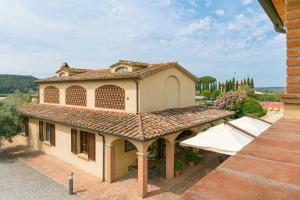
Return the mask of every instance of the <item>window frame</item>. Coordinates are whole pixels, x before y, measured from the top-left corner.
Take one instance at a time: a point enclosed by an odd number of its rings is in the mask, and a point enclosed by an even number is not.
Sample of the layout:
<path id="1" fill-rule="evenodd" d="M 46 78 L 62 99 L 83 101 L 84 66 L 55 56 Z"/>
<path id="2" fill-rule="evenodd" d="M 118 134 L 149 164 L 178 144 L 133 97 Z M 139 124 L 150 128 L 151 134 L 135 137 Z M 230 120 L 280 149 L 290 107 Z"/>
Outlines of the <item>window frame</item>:
<path id="1" fill-rule="evenodd" d="M 80 131 L 80 139 L 79 143 L 80 141 L 79 147 L 80 145 L 80 153 L 88 155 L 88 141 L 89 133 L 85 131 Z M 84 141 L 85 143 L 82 142 Z"/>
<path id="2" fill-rule="evenodd" d="M 129 72 L 129 68 L 125 66 L 119 66 L 121 67 L 117 67 L 115 70 L 116 73 L 120 73 Z"/>
<path id="3" fill-rule="evenodd" d="M 45 139 L 44 140 L 48 142 L 50 142 L 51 134 L 51 124 L 47 122 L 46 124 L 45 137 L 44 136 Z"/>

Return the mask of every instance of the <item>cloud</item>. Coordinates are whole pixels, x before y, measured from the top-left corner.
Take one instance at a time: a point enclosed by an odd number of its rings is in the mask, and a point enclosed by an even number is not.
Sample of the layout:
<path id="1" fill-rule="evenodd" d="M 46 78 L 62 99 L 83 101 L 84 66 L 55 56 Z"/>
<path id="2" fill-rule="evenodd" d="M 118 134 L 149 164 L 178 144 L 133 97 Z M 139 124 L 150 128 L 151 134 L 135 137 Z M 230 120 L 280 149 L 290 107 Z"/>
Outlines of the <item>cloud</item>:
<path id="1" fill-rule="evenodd" d="M 243 5 L 247 5 L 252 3 L 254 1 L 252 0 L 241 0 L 241 2 Z"/>
<path id="2" fill-rule="evenodd" d="M 224 16 L 224 10 L 221 9 L 216 11 L 216 15 L 220 16 Z"/>
<path id="3" fill-rule="evenodd" d="M 30 74 L 40 78 L 53 75 L 62 62 L 68 62 L 71 66 L 96 69 L 105 68 L 119 59 L 135 60 L 153 63 L 176 60 L 197 76 L 208 74 L 216 76 L 220 81 L 230 77 L 234 71 L 241 76 L 249 74 L 262 79 L 255 82 L 261 85 L 279 85 L 284 83 L 280 69 L 284 67 L 284 37 L 276 34 L 271 23 L 265 15 L 262 9 L 251 6 L 251 13 L 247 7 L 233 3 L 237 0 L 229 0 L 230 10 L 225 4 L 219 5 L 222 10 L 226 10 L 226 17 L 220 18 L 215 15 L 225 15 L 220 11 L 211 10 L 213 6 L 211 0 L 194 1 L 194 7 L 190 2 L 174 0 L 133 1 L 104 0 L 100 2 L 96 0 L 79 1 L 75 0 L 64 1 L 60 0 L 44 1 L 24 0 L 1 0 L 0 5 L 0 73 Z M 266 78 L 266 71 L 272 71 L 272 78 Z M 207 6 L 212 6 L 208 10 Z"/>

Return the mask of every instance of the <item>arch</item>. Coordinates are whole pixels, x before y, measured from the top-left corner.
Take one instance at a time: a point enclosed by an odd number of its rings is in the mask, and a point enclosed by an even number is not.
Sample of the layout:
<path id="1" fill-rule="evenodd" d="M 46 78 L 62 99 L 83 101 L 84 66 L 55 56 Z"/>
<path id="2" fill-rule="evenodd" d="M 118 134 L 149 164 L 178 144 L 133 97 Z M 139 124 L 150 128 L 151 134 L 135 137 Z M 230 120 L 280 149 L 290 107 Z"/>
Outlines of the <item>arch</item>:
<path id="1" fill-rule="evenodd" d="M 66 104 L 69 105 L 82 106 L 86 106 L 87 104 L 87 93 L 86 89 L 81 86 L 75 85 L 71 86 L 66 89 L 65 99 L 66 97 Z"/>
<path id="2" fill-rule="evenodd" d="M 117 180 L 127 175 L 130 171 L 131 167 L 137 166 L 137 154 L 138 150 L 136 145 L 130 141 L 125 139 L 117 139 L 112 142 L 113 149 L 114 153 L 114 179 Z M 130 145 L 130 149 L 126 149 L 126 145 Z"/>
<path id="3" fill-rule="evenodd" d="M 128 67 L 122 66 L 117 68 L 116 67 L 115 72 L 128 72 L 129 71 Z"/>
<path id="4" fill-rule="evenodd" d="M 110 109 L 115 109 L 124 110 L 125 108 L 125 90 L 118 86 L 114 85 L 104 85 L 102 86 L 101 86 L 95 90 L 95 107 Z"/>
<path id="5" fill-rule="evenodd" d="M 49 86 L 44 89 L 44 102 L 47 103 L 59 104 L 59 89 L 57 87 L 53 86 Z"/>
<path id="6" fill-rule="evenodd" d="M 176 108 L 180 106 L 180 83 L 177 77 L 173 76 L 169 76 L 166 80 L 165 83 L 165 105 L 166 109 L 171 108 Z"/>

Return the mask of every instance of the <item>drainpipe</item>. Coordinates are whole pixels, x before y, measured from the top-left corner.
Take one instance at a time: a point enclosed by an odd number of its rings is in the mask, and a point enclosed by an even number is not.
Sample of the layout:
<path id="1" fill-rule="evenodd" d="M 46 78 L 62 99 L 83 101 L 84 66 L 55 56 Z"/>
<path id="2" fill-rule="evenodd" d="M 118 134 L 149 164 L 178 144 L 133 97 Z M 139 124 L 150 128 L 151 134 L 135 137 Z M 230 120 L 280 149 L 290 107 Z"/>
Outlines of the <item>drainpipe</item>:
<path id="1" fill-rule="evenodd" d="M 139 88 L 138 81 L 136 80 L 132 80 L 135 82 L 136 86 L 136 113 L 139 113 Z"/>
<path id="2" fill-rule="evenodd" d="M 103 164 L 102 169 L 103 169 L 102 172 L 102 182 L 106 181 L 105 180 L 105 139 L 104 135 L 103 135 L 98 132 L 98 135 L 102 137 L 102 142 L 103 146 L 102 144 L 103 148 L 102 146 L 103 152 L 103 156 L 102 154 L 103 158 L 103 161 L 102 166 Z"/>

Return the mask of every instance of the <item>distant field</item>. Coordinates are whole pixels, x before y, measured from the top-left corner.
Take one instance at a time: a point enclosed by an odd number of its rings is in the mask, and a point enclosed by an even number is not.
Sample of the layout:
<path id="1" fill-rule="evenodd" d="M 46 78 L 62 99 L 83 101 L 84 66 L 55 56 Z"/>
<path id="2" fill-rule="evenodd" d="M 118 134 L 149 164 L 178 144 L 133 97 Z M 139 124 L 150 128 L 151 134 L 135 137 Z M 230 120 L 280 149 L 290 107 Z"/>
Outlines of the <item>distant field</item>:
<path id="1" fill-rule="evenodd" d="M 5 99 L 7 97 L 1 97 L 0 95 L 0 101 Z"/>
<path id="2" fill-rule="evenodd" d="M 280 93 L 285 92 L 285 87 L 256 87 L 256 89 L 255 87 L 256 91 L 263 92 Z"/>

